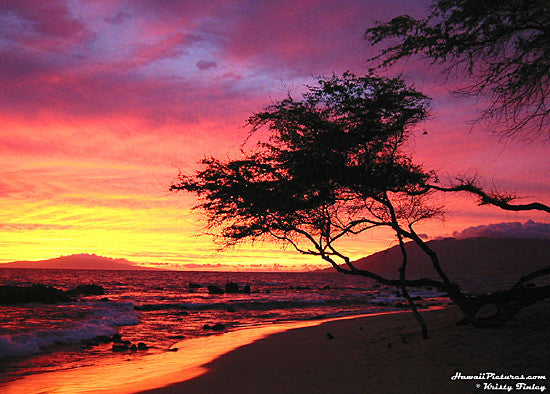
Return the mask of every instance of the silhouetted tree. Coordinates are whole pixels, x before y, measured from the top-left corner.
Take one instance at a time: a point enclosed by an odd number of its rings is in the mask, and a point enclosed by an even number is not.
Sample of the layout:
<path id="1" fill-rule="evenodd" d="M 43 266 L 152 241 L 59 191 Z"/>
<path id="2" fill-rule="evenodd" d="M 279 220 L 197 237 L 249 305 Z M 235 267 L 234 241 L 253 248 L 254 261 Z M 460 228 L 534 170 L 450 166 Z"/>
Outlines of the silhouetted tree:
<path id="1" fill-rule="evenodd" d="M 426 117 L 427 97 L 406 85 L 402 80 L 345 74 L 341 77 L 322 79 L 297 101 L 290 97 L 252 116 L 247 122 L 253 132 L 268 128 L 269 140 L 258 145 L 238 160 L 221 160 L 211 157 L 201 160 L 202 168 L 191 176 L 180 174 L 179 181 L 170 187 L 175 191 L 182 190 L 195 193 L 201 198 L 198 208 L 206 213 L 209 229 L 218 229 L 224 246 L 232 246 L 246 240 L 254 240 L 270 237 L 293 247 L 302 254 L 318 256 L 329 263 L 339 272 L 371 278 L 381 283 L 401 287 L 427 338 L 427 330 L 407 291 L 410 286 L 431 286 L 444 291 L 464 311 L 465 321 L 480 324 L 500 324 L 522 307 L 550 295 L 550 286 L 537 288 L 517 287 L 499 295 L 468 296 L 441 269 L 438 257 L 414 230 L 415 223 L 441 214 L 440 208 L 429 203 L 432 193 L 443 190 L 437 184 L 435 175 L 414 164 L 402 148 L 412 128 Z M 389 227 L 396 233 L 403 256 L 399 279 L 389 279 L 367 270 L 357 269 L 346 254 L 339 249 L 338 240 L 364 232 L 377 227 Z M 416 242 L 430 258 L 439 280 L 425 278 L 406 280 L 407 255 L 404 246 L 404 238 Z M 478 319 L 476 314 L 487 302 L 505 306 L 491 319 Z"/>
<path id="2" fill-rule="evenodd" d="M 397 17 L 386 23 L 379 22 L 373 27 L 366 30 L 365 38 L 372 43 L 389 42 L 388 46 L 371 60 L 378 60 L 381 67 L 389 66 L 400 59 L 419 54 L 433 63 L 444 64 L 446 76 L 465 73 L 471 81 L 456 92 L 478 96 L 486 94 L 492 99 L 481 117 L 492 122 L 498 131 L 506 135 L 539 133 L 548 135 L 550 123 L 550 104 L 549 99 L 550 75 L 550 3 L 546 0 L 437 0 L 432 3 L 431 12 L 426 19 L 415 19 L 407 15 Z"/>

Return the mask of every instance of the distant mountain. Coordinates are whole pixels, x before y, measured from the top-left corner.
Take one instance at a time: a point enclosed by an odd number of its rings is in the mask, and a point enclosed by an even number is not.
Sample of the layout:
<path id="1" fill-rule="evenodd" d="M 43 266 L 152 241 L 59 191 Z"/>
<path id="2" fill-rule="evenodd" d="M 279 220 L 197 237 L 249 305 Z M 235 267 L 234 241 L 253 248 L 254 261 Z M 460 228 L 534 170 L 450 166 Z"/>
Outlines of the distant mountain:
<path id="1" fill-rule="evenodd" d="M 438 255 L 442 269 L 451 277 L 476 275 L 480 277 L 495 276 L 501 277 L 506 276 L 518 277 L 550 265 L 550 239 L 542 239 L 496 238 L 477 237 L 464 239 L 447 238 L 439 240 L 428 241 L 427 243 Z M 402 255 L 398 245 L 385 250 L 360 259 L 354 263 L 357 268 L 367 270 L 393 278 L 398 278 L 398 269 L 402 262 Z M 428 256 L 413 242 L 407 242 L 406 247 L 408 257 L 407 278 L 435 277 L 435 271 Z M 335 271 L 332 267 L 324 271 Z"/>
<path id="2" fill-rule="evenodd" d="M 79 269 L 102 270 L 157 270 L 154 268 L 140 266 L 125 259 L 121 258 L 116 259 L 100 256 L 93 254 L 74 254 L 76 255 L 63 256 L 51 259 L 38 261 L 19 261 L 0 264 L 0 268 L 33 268 L 56 269 Z"/>

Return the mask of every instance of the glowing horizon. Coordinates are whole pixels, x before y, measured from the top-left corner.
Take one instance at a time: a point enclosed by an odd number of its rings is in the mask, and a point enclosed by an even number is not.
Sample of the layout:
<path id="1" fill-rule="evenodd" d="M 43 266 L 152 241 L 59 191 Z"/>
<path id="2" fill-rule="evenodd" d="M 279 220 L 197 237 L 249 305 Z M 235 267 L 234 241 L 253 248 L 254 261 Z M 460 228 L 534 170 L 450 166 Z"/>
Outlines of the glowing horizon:
<path id="1" fill-rule="evenodd" d="M 216 5 L 201 1 L 171 2 L 49 1 L 14 3 L 0 6 L 0 19 L 5 29 L 0 38 L 0 208 L 0 262 L 49 259 L 63 255 L 90 253 L 160 267 L 175 265 L 209 269 L 217 263 L 234 270 L 276 267 L 292 271 L 327 267 L 320 260 L 265 242 L 218 253 L 210 235 L 204 235 L 198 212 L 191 211 L 195 196 L 169 193 L 168 189 L 180 170 L 191 173 L 204 155 L 236 156 L 248 132 L 242 127 L 248 116 L 292 92 L 295 96 L 318 76 L 350 70 L 358 74 L 367 73 L 366 59 L 375 53 L 362 38 L 363 31 L 375 20 L 384 20 L 403 13 L 417 14 L 427 5 L 424 0 L 389 6 L 382 0 L 370 2 L 335 1 L 329 3 L 276 1 L 251 4 L 237 0 Z M 431 118 L 409 145 L 414 160 L 440 172 L 442 177 L 478 173 L 489 187 L 514 192 L 530 200 L 550 201 L 548 171 L 549 143 L 502 141 L 485 130 L 471 128 L 470 120 L 475 118 L 476 102 L 451 98 L 448 87 L 430 76 L 430 69 L 411 61 L 403 71 L 410 82 L 435 99 Z M 433 237 L 448 235 L 472 226 L 511 221 L 548 221 L 543 214 L 504 212 L 495 208 L 479 208 L 471 197 L 447 197 L 450 212 L 445 222 L 433 221 L 419 226 L 419 231 Z M 378 232 L 342 242 L 345 250 L 353 260 L 386 248 L 394 243 L 390 232 Z"/>

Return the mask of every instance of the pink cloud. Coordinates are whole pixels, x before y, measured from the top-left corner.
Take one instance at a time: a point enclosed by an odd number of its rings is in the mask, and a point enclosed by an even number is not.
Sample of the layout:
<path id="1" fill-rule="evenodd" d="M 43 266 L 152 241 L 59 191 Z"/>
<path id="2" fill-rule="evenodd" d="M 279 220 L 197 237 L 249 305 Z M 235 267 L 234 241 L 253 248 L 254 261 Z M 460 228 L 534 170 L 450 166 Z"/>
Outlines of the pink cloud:
<path id="1" fill-rule="evenodd" d="M 401 13 L 420 13 L 427 1 L 402 2 L 372 1 L 281 1 L 255 2 L 235 0 L 221 2 L 156 0 L 76 2 L 71 1 L 6 1 L 0 4 L 1 39 L 0 58 L 0 204 L 32 201 L 34 210 L 24 222 L 33 224 L 35 214 L 45 221 L 36 225 L 49 225 L 47 207 L 59 206 L 54 220 L 62 221 L 65 206 L 96 208 L 105 228 L 116 228 L 122 220 L 108 208 L 141 212 L 164 208 L 167 216 L 176 217 L 182 207 L 191 207 L 195 197 L 181 194 L 167 196 L 167 188 L 180 169 L 189 173 L 204 154 L 224 157 L 237 155 L 248 130 L 241 127 L 249 115 L 274 102 L 294 88 L 299 91 L 315 77 L 349 69 L 359 74 L 367 71 L 366 59 L 376 51 L 361 38 L 365 28 L 375 20 L 386 20 Z M 470 133 L 467 119 L 473 118 L 473 103 L 449 99 L 449 84 L 433 78 L 434 68 L 427 69 L 421 62 L 407 62 L 392 71 L 405 73 L 416 86 L 435 98 L 433 119 L 421 126 L 429 132 L 412 139 L 409 150 L 416 160 L 449 176 L 478 171 L 489 185 L 540 200 L 550 198 L 546 164 L 541 158 L 548 157 L 548 146 L 502 146 L 484 130 Z M 505 220 L 528 220 L 527 214 L 505 216 L 497 209 L 476 208 L 474 200 L 462 197 L 444 197 L 452 212 L 453 228 L 460 228 Z M 274 249 L 239 252 L 240 261 L 251 260 L 262 253 L 269 255 L 269 269 L 277 259 Z M 205 252 L 181 241 L 186 254 L 195 256 L 190 262 L 199 264 Z M 440 223 L 421 230 L 432 237 L 442 232 Z M 153 256 L 156 244 L 145 250 L 132 251 L 168 261 L 166 256 Z M 2 223 L 20 223 L 5 209 Z M 365 247 L 350 243 L 360 258 Z M 76 223 L 96 218 L 74 217 Z M 175 253 L 173 262 L 183 261 L 180 253 Z"/>
<path id="2" fill-rule="evenodd" d="M 42 1 L 24 0 L 16 0 L 0 3 L 0 12 L 5 16 L 5 21 L 11 25 L 8 29 L 4 30 L 9 38 L 13 39 L 18 45 L 23 45 L 35 49 L 61 50 L 72 46 L 90 38 L 93 34 L 82 22 L 72 17 L 67 5 L 63 1 L 47 0 Z"/>

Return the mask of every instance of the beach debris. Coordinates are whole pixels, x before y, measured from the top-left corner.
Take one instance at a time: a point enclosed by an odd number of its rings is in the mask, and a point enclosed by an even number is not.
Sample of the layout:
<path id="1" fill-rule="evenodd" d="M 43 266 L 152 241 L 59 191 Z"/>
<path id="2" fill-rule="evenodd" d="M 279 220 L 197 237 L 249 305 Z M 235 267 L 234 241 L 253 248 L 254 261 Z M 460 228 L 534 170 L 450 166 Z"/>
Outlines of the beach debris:
<path id="1" fill-rule="evenodd" d="M 326 338 L 329 339 L 334 339 L 334 337 L 329 331 L 326 335 Z"/>
<path id="2" fill-rule="evenodd" d="M 387 346 L 389 347 L 387 348 L 392 348 L 392 343 L 390 342 L 388 342 Z"/>

